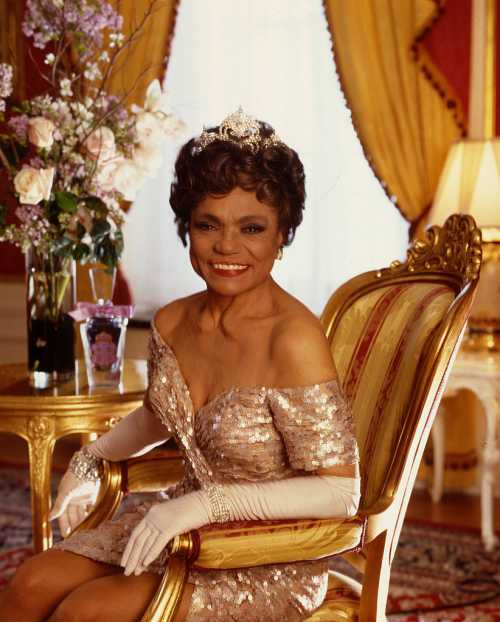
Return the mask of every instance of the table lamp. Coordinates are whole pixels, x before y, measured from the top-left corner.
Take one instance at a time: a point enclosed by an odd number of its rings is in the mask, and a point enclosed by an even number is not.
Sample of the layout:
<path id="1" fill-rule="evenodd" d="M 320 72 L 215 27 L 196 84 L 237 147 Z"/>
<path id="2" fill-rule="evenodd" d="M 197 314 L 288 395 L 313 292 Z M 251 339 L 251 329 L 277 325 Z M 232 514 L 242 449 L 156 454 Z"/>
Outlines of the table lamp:
<path id="1" fill-rule="evenodd" d="M 464 346 L 476 349 L 500 350 L 500 138 L 462 140 L 454 144 L 449 151 L 429 216 L 429 222 L 441 225 L 449 214 L 459 212 L 471 215 L 482 230 L 483 240 L 483 260 L 480 280 L 475 301 L 469 322 L 469 330 Z"/>

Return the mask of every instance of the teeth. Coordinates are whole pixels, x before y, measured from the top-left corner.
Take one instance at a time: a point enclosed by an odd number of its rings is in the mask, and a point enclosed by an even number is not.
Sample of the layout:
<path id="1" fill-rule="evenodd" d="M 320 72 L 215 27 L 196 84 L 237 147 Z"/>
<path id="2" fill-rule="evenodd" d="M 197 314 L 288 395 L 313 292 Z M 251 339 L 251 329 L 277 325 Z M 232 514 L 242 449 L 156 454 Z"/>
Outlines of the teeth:
<path id="1" fill-rule="evenodd" d="M 218 264 L 213 264 L 214 268 L 221 270 L 243 270 L 247 268 L 248 267 L 247 265 L 235 264 L 224 264 L 216 263 Z"/>

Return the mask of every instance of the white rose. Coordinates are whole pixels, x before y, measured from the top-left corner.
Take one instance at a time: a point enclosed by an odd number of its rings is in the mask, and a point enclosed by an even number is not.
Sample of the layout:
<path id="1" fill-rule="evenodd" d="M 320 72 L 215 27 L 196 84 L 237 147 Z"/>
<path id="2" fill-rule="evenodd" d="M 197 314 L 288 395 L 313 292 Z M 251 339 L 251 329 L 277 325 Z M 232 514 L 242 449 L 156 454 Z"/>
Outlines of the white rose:
<path id="1" fill-rule="evenodd" d="M 145 98 L 144 109 L 148 111 L 159 112 L 166 114 L 170 114 L 171 112 L 167 94 L 162 91 L 159 80 L 156 79 L 151 82 L 147 89 Z"/>
<path id="2" fill-rule="evenodd" d="M 139 143 L 150 146 L 157 145 L 163 141 L 163 130 L 160 119 L 154 113 L 148 112 L 142 112 L 137 115 L 136 124 L 136 129 Z"/>
<path id="3" fill-rule="evenodd" d="M 115 139 L 114 134 L 111 129 L 105 126 L 102 126 L 92 132 L 85 141 L 84 145 L 87 152 L 92 159 L 97 160 L 103 163 L 112 159 L 116 155 Z"/>
<path id="4" fill-rule="evenodd" d="M 52 187 L 55 170 L 53 167 L 48 169 L 36 169 L 30 166 L 26 166 L 18 172 L 14 179 L 15 190 L 19 195 L 19 199 L 22 204 L 30 204 L 35 205 L 44 200 L 49 200 Z"/>
<path id="5" fill-rule="evenodd" d="M 162 151 L 153 146 L 144 145 L 140 145 L 134 150 L 133 161 L 135 164 L 142 172 L 146 176 L 153 177 L 158 171 L 161 166 L 163 158 Z"/>
<path id="6" fill-rule="evenodd" d="M 160 123 L 162 130 L 165 135 L 176 136 L 181 135 L 184 131 L 186 126 L 184 122 L 178 118 L 172 115 L 161 115 L 160 119 Z"/>
<path id="7" fill-rule="evenodd" d="M 53 133 L 54 133 L 55 126 L 52 121 L 41 116 L 38 116 L 30 119 L 28 123 L 28 137 L 30 142 L 38 148 L 43 148 L 50 149 L 54 141 Z"/>
<path id="8" fill-rule="evenodd" d="M 130 107 L 133 113 L 138 114 L 145 111 L 148 112 L 160 112 L 164 114 L 170 114 L 171 112 L 167 94 L 162 90 L 159 80 L 155 79 L 149 85 L 145 94 L 144 107 L 142 108 L 134 104 Z"/>
<path id="9" fill-rule="evenodd" d="M 125 200 L 130 201 L 135 200 L 136 194 L 143 181 L 143 172 L 135 164 L 131 159 L 124 159 L 116 168 L 114 172 L 114 185 L 117 191 L 120 192 Z"/>
<path id="10" fill-rule="evenodd" d="M 98 168 L 96 177 L 99 185 L 104 191 L 109 192 L 115 190 L 115 176 L 116 170 L 121 163 L 124 162 L 124 158 L 122 156 L 118 156 L 108 161 Z"/>

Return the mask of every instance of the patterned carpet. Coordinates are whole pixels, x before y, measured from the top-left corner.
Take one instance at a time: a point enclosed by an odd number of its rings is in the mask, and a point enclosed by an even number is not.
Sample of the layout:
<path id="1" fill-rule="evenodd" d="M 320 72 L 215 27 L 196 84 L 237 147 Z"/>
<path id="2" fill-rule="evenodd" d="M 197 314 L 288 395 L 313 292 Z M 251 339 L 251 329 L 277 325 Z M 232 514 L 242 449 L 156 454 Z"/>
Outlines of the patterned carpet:
<path id="1" fill-rule="evenodd" d="M 500 622 L 500 546 L 490 553 L 485 552 L 478 532 L 412 523 L 405 524 L 392 569 L 388 613 L 405 611 L 405 615 L 393 615 L 390 620 L 400 622 Z"/>
<path id="2" fill-rule="evenodd" d="M 489 554 L 483 549 L 478 532 L 459 530 L 422 524 L 411 523 L 404 526 L 391 576 L 391 586 L 388 607 L 391 622 L 500 622 L 500 546 Z M 25 469 L 18 467 L 0 466 L 0 590 L 19 564 L 31 554 L 31 523 L 29 509 L 29 487 Z"/>

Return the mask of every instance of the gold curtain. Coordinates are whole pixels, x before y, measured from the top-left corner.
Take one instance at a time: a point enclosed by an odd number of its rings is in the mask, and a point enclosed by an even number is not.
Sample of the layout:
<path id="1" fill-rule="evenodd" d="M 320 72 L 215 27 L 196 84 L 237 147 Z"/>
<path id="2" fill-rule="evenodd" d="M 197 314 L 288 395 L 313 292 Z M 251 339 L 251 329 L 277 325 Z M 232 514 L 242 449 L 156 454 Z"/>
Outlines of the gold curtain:
<path id="1" fill-rule="evenodd" d="M 108 83 L 107 92 L 118 95 L 126 93 L 134 89 L 133 93 L 126 99 L 128 103 L 142 103 L 147 86 L 155 78 L 162 79 L 165 74 L 172 40 L 174 32 L 179 0 L 111 0 L 111 4 L 123 16 L 123 34 L 127 37 L 132 34 L 143 21 L 149 10 L 153 13 L 146 21 L 144 27 L 134 40 L 131 46 L 125 51 Z"/>
<path id="2" fill-rule="evenodd" d="M 431 204 L 446 154 L 452 142 L 460 137 L 462 130 L 441 96 L 421 70 L 414 54 L 419 36 L 437 17 L 440 3 L 433 0 L 323 0 L 332 38 L 336 66 L 352 117 L 354 125 L 371 166 L 388 194 L 406 219 L 415 226 Z"/>

